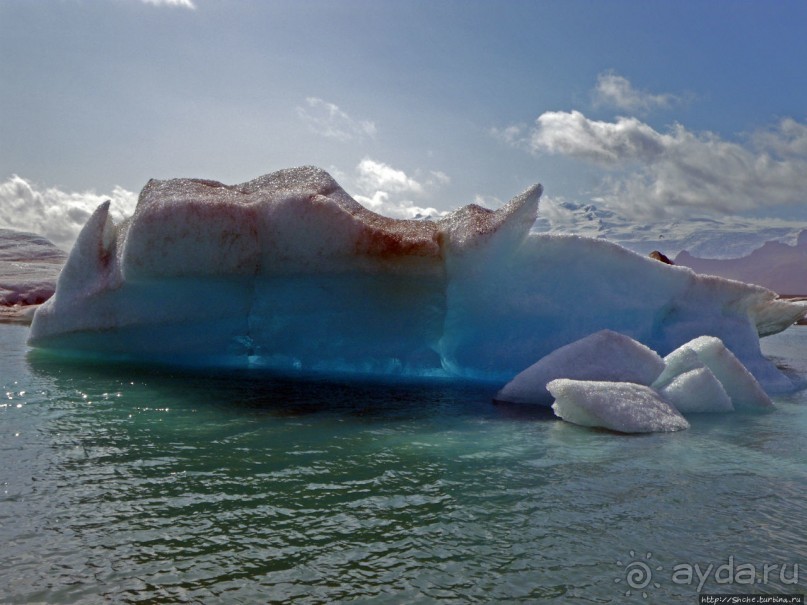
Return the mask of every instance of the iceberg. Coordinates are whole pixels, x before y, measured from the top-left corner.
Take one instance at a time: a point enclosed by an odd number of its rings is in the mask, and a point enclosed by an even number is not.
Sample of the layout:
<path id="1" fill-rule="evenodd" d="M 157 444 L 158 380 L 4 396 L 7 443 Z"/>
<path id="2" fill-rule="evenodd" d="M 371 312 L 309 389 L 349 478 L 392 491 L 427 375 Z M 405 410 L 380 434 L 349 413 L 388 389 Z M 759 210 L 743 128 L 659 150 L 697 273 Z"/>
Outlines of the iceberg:
<path id="1" fill-rule="evenodd" d="M 734 406 L 722 383 L 716 377 L 709 368 L 704 366 L 681 373 L 664 386 L 658 388 L 658 392 L 680 412 L 684 414 L 697 413 L 714 413 L 734 411 Z"/>
<path id="2" fill-rule="evenodd" d="M 399 220 L 379 216 L 360 205 L 325 172 L 312 166 L 282 170 L 236 186 L 200 179 L 152 180 L 143 188 L 133 215 L 117 224 L 110 216 L 108 202 L 98 207 L 81 232 L 58 279 L 54 296 L 35 311 L 28 344 L 66 354 L 186 365 L 268 368 L 284 372 L 361 373 L 401 376 L 444 376 L 503 383 L 557 348 L 603 329 L 621 332 L 664 355 L 703 333 L 721 338 L 764 385 L 788 389 L 791 382 L 760 353 L 759 336 L 783 330 L 804 315 L 804 307 L 778 299 L 774 293 L 761 287 L 696 274 L 687 268 L 667 266 L 604 241 L 575 236 L 530 233 L 539 209 L 541 185 L 531 187 L 495 212 L 470 204 L 437 221 Z"/>
<path id="3" fill-rule="evenodd" d="M 664 360 L 655 351 L 625 335 L 608 330 L 603 330 L 559 348 L 518 374 L 497 393 L 494 400 L 502 402 L 551 406 L 554 398 L 547 388 L 547 384 L 557 378 L 595 381 L 628 382 L 649 386 L 656 380 L 665 368 Z"/>
<path id="4" fill-rule="evenodd" d="M 656 391 L 647 386 L 626 382 L 584 381 L 561 378 L 552 381 L 546 386 L 555 399 L 552 407 L 556 415 L 566 421 L 583 426 L 604 428 L 623 433 L 669 432 L 688 429 L 690 425 L 685 418 Z"/>
<path id="5" fill-rule="evenodd" d="M 495 399 L 502 402 L 550 405 L 557 416 L 569 422 L 584 426 L 605 428 L 619 432 L 630 433 L 683 430 L 690 426 L 681 414 L 712 412 L 730 412 L 739 409 L 770 409 L 773 403 L 753 376 L 718 338 L 707 336 L 696 338 L 675 350 L 662 360 L 655 352 L 625 335 L 603 330 L 554 351 L 518 375 L 500 390 Z"/>
<path id="6" fill-rule="evenodd" d="M 740 410 L 756 410 L 773 408 L 774 404 L 761 385 L 736 356 L 717 337 L 703 336 L 686 343 L 665 357 L 665 368 L 652 386 L 664 392 L 680 390 L 682 378 L 700 369 L 707 369 L 719 382 L 734 408 Z M 709 380 L 701 376 L 700 381 Z M 705 390 L 700 394 L 705 397 Z"/>

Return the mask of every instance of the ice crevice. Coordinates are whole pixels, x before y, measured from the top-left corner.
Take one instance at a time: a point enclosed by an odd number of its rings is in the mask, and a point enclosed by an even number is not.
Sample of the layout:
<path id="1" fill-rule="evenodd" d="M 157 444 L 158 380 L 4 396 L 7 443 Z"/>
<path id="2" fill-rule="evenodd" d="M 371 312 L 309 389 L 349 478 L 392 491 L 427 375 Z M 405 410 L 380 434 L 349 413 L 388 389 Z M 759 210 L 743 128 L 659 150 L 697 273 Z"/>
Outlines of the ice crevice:
<path id="1" fill-rule="evenodd" d="M 310 166 L 278 171 L 236 186 L 198 179 L 151 180 L 142 190 L 133 216 L 115 226 L 103 204 L 86 223 L 57 282 L 56 294 L 36 311 L 29 339 L 31 346 L 69 354 L 197 366 L 261 367 L 290 372 L 349 373 L 420 377 L 445 376 L 503 383 L 554 350 L 602 329 L 618 331 L 665 355 L 694 338 L 704 335 L 719 337 L 766 387 L 785 388 L 787 380 L 759 351 L 759 336 L 783 330 L 804 314 L 804 307 L 777 299 L 775 293 L 760 287 L 702 275 L 640 256 L 609 242 L 570 235 L 542 235 L 529 232 L 537 216 L 542 187 L 535 184 L 495 212 L 470 204 L 437 221 L 399 220 L 380 216 L 361 206 L 326 172 Z"/>

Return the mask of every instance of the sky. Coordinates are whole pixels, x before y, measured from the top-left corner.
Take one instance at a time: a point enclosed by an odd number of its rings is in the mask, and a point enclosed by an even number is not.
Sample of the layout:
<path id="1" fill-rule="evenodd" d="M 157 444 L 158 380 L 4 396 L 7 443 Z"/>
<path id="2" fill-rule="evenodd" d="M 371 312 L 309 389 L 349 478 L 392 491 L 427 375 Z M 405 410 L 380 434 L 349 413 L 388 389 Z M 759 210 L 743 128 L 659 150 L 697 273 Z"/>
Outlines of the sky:
<path id="1" fill-rule="evenodd" d="M 151 178 L 200 177 L 236 184 L 282 168 L 311 164 L 327 169 L 360 203 L 389 216 L 437 215 L 471 202 L 496 208 L 535 182 L 543 183 L 545 211 L 591 204 L 644 227 L 707 216 L 730 226 L 733 221 L 785 221 L 807 226 L 807 4 L 801 1 L 753 2 L 749 1 L 407 0 L 0 0 L 0 226 L 38 232 L 67 248 L 90 213 L 103 199 L 112 199 L 116 218 L 132 213 L 138 191 Z"/>

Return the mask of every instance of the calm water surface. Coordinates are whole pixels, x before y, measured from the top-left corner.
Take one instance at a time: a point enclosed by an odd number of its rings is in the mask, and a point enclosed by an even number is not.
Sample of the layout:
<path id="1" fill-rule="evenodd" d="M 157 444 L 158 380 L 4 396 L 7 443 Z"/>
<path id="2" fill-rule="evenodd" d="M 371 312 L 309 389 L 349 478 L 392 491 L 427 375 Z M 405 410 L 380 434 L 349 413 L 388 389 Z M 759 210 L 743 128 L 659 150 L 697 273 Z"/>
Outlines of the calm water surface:
<path id="1" fill-rule="evenodd" d="M 490 404 L 496 386 L 443 383 L 390 386 L 376 383 L 302 382 L 244 374 L 201 375 L 132 367 L 70 364 L 28 353 L 26 327 L 0 326 L 0 603 L 329 603 L 343 601 L 375 603 L 697 603 L 697 593 L 807 593 L 807 391 L 775 399 L 779 408 L 771 414 L 692 415 L 690 431 L 644 436 L 624 436 L 572 426 L 538 413 L 529 414 Z M 807 329 L 795 328 L 765 341 L 766 351 L 789 370 L 807 376 Z"/>

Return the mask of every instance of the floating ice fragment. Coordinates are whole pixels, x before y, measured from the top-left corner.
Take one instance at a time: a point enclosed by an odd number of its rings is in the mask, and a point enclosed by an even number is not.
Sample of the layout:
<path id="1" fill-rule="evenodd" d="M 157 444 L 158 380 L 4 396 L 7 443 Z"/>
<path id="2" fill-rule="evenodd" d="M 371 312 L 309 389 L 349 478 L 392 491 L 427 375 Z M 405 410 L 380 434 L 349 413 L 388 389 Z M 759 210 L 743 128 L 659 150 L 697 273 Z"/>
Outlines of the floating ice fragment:
<path id="1" fill-rule="evenodd" d="M 728 395 L 720 382 L 707 367 L 701 367 L 680 374 L 664 387 L 657 391 L 682 414 L 714 412 L 727 412 L 734 411 L 734 407 Z"/>
<path id="2" fill-rule="evenodd" d="M 691 371 L 705 367 L 695 350 L 689 347 L 687 343 L 665 357 L 663 361 L 665 365 L 664 369 L 651 386 L 659 390 L 667 386 L 678 376 Z"/>
<path id="3" fill-rule="evenodd" d="M 565 379 L 555 379 L 546 386 L 556 400 L 552 407 L 556 415 L 566 421 L 583 426 L 604 428 L 624 433 L 668 432 L 690 428 L 686 419 L 654 390 L 647 386 L 624 382 L 585 381 Z"/>
<path id="4" fill-rule="evenodd" d="M 497 393 L 495 400 L 523 404 L 535 404 L 548 406 L 552 405 L 552 397 L 546 385 L 555 378 L 601 381 L 626 382 L 647 385 L 653 383 L 665 367 L 663 360 L 655 351 L 627 336 L 610 330 L 602 330 L 557 349 L 517 375 Z"/>
<path id="5" fill-rule="evenodd" d="M 720 339 L 712 336 L 701 336 L 683 345 L 665 357 L 666 369 L 653 386 L 662 390 L 669 384 L 674 384 L 675 377 L 696 368 L 695 364 L 706 366 L 722 385 L 735 409 L 760 409 L 773 408 L 774 404 L 755 378 L 723 343 Z"/>

